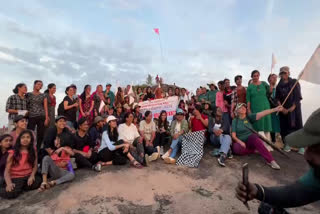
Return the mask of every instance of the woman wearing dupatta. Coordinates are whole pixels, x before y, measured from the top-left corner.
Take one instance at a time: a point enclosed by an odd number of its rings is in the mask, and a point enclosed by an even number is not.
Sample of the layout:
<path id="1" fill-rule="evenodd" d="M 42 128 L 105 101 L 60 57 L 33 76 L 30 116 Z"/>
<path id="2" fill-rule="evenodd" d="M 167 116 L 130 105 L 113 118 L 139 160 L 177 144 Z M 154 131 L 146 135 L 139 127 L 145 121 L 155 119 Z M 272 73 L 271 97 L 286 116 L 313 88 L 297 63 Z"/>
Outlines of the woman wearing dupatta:
<path id="1" fill-rule="evenodd" d="M 91 87 L 90 85 L 86 85 L 83 92 L 80 96 L 79 102 L 80 110 L 79 119 L 81 119 L 83 117 L 87 118 L 87 120 L 90 127 L 93 122 L 94 116 L 94 110 L 93 112 L 94 106 L 94 102 L 93 98 L 90 93 L 91 91 Z"/>
<path id="2" fill-rule="evenodd" d="M 291 148 L 287 145 L 285 141 L 285 137 L 291 133 L 300 129 L 303 127 L 302 119 L 301 104 L 302 97 L 301 94 L 300 84 L 298 83 L 291 94 L 286 102 L 283 106 L 285 110 L 279 114 L 280 124 L 280 132 L 281 136 L 284 141 L 285 145 L 284 151 L 289 152 L 291 151 Z M 280 74 L 281 79 L 276 89 L 276 98 L 280 104 L 283 103 L 292 88 L 297 80 L 289 77 L 290 75 L 289 67 L 285 66 L 280 69 Z M 304 147 L 298 150 L 300 154 L 304 154 Z"/>
<path id="3" fill-rule="evenodd" d="M 100 102 L 105 100 L 103 93 L 103 89 L 102 85 L 99 85 L 96 87 L 96 91 L 92 94 L 92 98 L 94 102 L 94 115 L 95 117 L 100 115 L 99 109 L 101 104 L 102 103 Z"/>

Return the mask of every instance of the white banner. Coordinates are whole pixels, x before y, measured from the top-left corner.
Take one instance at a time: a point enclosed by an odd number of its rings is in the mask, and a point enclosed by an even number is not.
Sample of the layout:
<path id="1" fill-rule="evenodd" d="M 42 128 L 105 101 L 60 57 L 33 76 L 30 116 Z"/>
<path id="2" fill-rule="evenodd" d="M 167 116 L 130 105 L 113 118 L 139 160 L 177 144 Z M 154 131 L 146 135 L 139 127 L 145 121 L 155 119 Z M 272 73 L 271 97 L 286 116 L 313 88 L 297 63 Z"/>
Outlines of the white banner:
<path id="1" fill-rule="evenodd" d="M 172 97 L 170 97 L 166 98 L 153 100 L 149 101 L 139 102 L 139 106 L 141 106 L 141 113 L 143 114 L 148 110 L 152 112 L 153 118 L 158 118 L 160 114 L 161 111 L 164 110 L 167 112 L 167 117 L 168 121 L 172 121 L 173 120 L 173 116 L 176 114 L 176 110 L 178 106 L 179 100 L 180 99 L 176 96 Z"/>

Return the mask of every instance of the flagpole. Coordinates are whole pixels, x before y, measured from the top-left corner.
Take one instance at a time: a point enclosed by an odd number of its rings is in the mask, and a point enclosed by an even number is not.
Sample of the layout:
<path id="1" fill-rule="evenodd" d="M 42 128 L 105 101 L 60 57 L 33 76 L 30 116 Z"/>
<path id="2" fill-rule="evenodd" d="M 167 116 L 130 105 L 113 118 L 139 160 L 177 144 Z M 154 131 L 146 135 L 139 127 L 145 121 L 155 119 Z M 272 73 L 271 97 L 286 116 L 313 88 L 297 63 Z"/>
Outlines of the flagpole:
<path id="1" fill-rule="evenodd" d="M 295 83 L 289 92 L 287 96 L 281 105 L 284 106 L 284 105 L 287 101 L 289 97 L 292 93 L 295 88 L 299 82 L 299 81 L 303 75 L 303 74 L 305 70 L 303 70 L 299 75 L 299 76 Z M 278 111 L 276 115 L 280 114 L 279 113 Z"/>
<path id="2" fill-rule="evenodd" d="M 158 35 L 160 47 L 161 55 L 162 64 L 163 62 L 163 57 L 162 46 L 161 42 L 160 33 Z"/>

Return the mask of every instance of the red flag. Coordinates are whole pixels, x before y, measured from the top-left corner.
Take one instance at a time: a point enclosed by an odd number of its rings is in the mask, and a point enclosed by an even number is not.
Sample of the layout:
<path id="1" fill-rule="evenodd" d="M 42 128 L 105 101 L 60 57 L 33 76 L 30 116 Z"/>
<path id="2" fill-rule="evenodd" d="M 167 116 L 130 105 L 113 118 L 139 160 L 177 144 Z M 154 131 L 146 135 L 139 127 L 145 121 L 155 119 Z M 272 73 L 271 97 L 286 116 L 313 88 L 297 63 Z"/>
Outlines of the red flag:
<path id="1" fill-rule="evenodd" d="M 154 28 L 154 32 L 159 35 L 160 35 L 159 28 Z"/>

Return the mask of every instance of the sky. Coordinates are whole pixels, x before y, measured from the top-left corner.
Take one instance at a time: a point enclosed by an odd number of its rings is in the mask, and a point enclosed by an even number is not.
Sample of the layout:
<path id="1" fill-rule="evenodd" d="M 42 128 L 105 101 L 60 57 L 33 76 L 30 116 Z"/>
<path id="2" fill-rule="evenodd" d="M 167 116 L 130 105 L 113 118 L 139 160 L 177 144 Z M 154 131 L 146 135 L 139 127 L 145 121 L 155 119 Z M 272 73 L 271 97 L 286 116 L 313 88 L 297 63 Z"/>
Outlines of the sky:
<path id="1" fill-rule="evenodd" d="M 42 79 L 45 86 L 52 82 L 56 83 L 58 104 L 61 100 L 66 86 L 72 83 L 77 85 L 80 93 L 85 84 L 90 83 L 94 89 L 97 84 L 113 83 L 113 89 L 118 85 L 144 83 L 148 74 L 161 76 L 165 82 L 185 87 L 192 91 L 198 87 L 212 81 L 216 82 L 225 78 L 233 79 L 236 74 L 243 75 L 245 84 L 249 79 L 251 71 L 257 68 L 261 73 L 261 80 L 265 80 L 271 71 L 271 56 L 274 52 L 277 62 L 274 72 L 278 73 L 280 67 L 286 65 L 290 67 L 292 77 L 296 78 L 318 45 L 320 36 L 320 0 L 257 0 L 204 0 L 200 1 L 188 0 L 163 0 L 159 1 L 143 0 L 32 0 L 24 1 L 12 0 L 8 1 L 0 0 L 4 6 L 0 8 L 0 125 L 7 124 L 7 115 L 5 111 L 5 103 L 15 85 L 20 82 L 26 83 L 31 91 L 33 80 Z M 320 106 L 319 86 L 301 80 L 303 99 L 302 106 L 304 118 Z M 163 56 L 162 58 L 158 35 L 153 32 L 153 28 L 160 28 L 160 33 Z"/>

